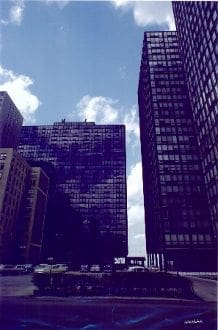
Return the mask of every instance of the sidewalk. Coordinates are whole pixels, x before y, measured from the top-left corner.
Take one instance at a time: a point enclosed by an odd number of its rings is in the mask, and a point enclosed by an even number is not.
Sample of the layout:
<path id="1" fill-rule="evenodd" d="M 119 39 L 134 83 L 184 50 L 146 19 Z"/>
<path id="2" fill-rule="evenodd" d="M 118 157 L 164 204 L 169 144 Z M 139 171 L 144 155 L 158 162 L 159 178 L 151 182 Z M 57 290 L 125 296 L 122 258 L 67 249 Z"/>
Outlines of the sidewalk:
<path id="1" fill-rule="evenodd" d="M 195 277 L 187 275 L 186 276 L 182 275 L 185 277 L 190 279 L 191 280 L 194 292 L 197 296 L 206 302 L 217 302 L 217 281 Z"/>

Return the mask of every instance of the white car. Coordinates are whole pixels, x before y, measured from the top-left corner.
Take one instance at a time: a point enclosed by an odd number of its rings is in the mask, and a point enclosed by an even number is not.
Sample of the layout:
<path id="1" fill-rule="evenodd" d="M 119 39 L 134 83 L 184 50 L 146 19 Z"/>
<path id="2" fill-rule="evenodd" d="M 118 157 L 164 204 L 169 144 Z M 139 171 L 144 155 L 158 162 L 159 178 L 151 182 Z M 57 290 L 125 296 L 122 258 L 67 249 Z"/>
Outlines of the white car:
<path id="1" fill-rule="evenodd" d="M 68 271 L 69 267 L 65 264 L 56 264 L 52 265 L 46 264 L 40 264 L 35 267 L 34 272 L 35 273 L 39 274 L 40 273 L 62 273 Z"/>
<path id="2" fill-rule="evenodd" d="M 100 265 L 95 264 L 90 267 L 90 272 L 100 272 L 101 271 L 100 266 Z"/>
<path id="3" fill-rule="evenodd" d="M 52 271 L 53 273 L 55 272 L 59 272 L 57 273 L 61 272 L 65 272 L 69 270 L 69 267 L 65 264 L 54 264 L 56 265 L 52 265 Z"/>
<path id="4" fill-rule="evenodd" d="M 142 266 L 141 266 L 133 266 L 128 268 L 128 272 L 144 272 L 148 270 L 144 267 Z"/>
<path id="5" fill-rule="evenodd" d="M 35 269 L 34 268 L 33 264 L 24 264 L 24 266 L 27 272 L 31 272 Z"/>
<path id="6" fill-rule="evenodd" d="M 14 265 L 1 265 L 0 270 L 0 274 L 5 275 L 12 275 L 16 274 L 16 270 Z"/>
<path id="7" fill-rule="evenodd" d="M 87 264 L 82 264 L 80 267 L 80 272 L 89 272 L 89 265 Z"/>
<path id="8" fill-rule="evenodd" d="M 35 265 L 34 272 L 35 273 L 42 273 L 49 272 L 51 268 L 52 267 L 48 264 L 40 264 L 36 266 Z"/>
<path id="9" fill-rule="evenodd" d="M 161 270 L 159 268 L 154 266 L 151 266 L 147 269 L 150 271 L 158 272 Z"/>
<path id="10" fill-rule="evenodd" d="M 15 268 L 15 272 L 18 274 L 23 274 L 27 273 L 27 269 L 26 269 L 25 265 L 16 265 Z"/>

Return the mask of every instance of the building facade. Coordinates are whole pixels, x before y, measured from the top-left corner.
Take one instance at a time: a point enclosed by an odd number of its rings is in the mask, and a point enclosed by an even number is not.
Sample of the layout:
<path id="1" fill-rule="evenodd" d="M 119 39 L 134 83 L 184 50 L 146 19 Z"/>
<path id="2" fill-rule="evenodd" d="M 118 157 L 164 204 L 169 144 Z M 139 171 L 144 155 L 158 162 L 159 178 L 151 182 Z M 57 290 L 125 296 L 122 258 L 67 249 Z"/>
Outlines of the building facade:
<path id="1" fill-rule="evenodd" d="M 206 185 L 206 190 L 209 203 L 210 211 L 211 216 L 216 226 L 216 233 L 218 228 L 218 134 L 218 78 L 216 70 L 217 64 L 217 53 L 218 35 L 217 31 L 218 21 L 218 3 L 215 1 L 198 1 L 194 2 L 190 1 L 185 2 L 175 1 L 173 5 L 176 27 L 187 81 L 193 116 L 195 125 L 202 163 L 204 177 Z"/>
<path id="2" fill-rule="evenodd" d="M 185 75 L 176 32 L 147 32 L 144 36 L 144 40 L 138 92 L 143 178 L 147 251 L 148 255 L 148 265 L 152 265 L 167 269 L 194 270 L 213 269 L 215 260 L 215 243 L 213 227 L 209 214 L 209 209 L 205 189 L 200 158 L 186 82 Z"/>
<path id="3" fill-rule="evenodd" d="M 22 116 L 13 102 L 7 92 L 1 91 L 0 92 L 0 147 L 3 148 L 15 148 L 18 146 L 19 142 L 21 129 L 23 121 L 23 117 Z"/>
<path id="4" fill-rule="evenodd" d="M 128 252 L 127 237 L 127 208 L 126 183 L 125 127 L 122 125 L 95 125 L 95 123 L 74 123 L 63 120 L 52 125 L 40 126 L 23 126 L 22 131 L 19 151 L 30 164 L 42 167 L 50 179 L 50 187 L 45 229 L 44 254 L 46 258 L 51 256 L 58 260 L 71 260 L 77 265 L 83 263 L 100 263 L 106 260 L 110 261 L 116 256 L 126 256 Z"/>
<path id="5" fill-rule="evenodd" d="M 0 148 L 0 212 L 1 216 L 0 221 L 0 262 L 5 263 L 10 263 L 15 262 L 15 257 L 14 253 L 15 251 L 16 229 L 18 225 L 19 219 L 20 207 L 23 199 L 28 177 L 30 171 L 30 167 L 22 157 L 14 149 L 10 148 Z"/>
<path id="6" fill-rule="evenodd" d="M 48 193 L 49 183 L 49 179 L 42 169 L 38 167 L 31 167 L 29 174 L 27 185 L 25 193 L 25 197 L 23 201 L 21 210 L 20 215 L 20 220 L 18 224 L 16 232 L 17 242 L 17 260 L 21 263 L 31 263 L 36 264 L 40 262 L 44 229 L 44 225 L 46 210 Z"/>
<path id="7" fill-rule="evenodd" d="M 19 262 L 32 263 L 38 262 L 40 258 L 43 230 L 43 226 L 45 215 L 47 199 L 48 182 L 48 178 L 40 168 L 31 168 L 28 164 L 15 149 L 9 148 L 0 148 L 0 236 L 0 262 L 7 263 L 15 263 Z"/>

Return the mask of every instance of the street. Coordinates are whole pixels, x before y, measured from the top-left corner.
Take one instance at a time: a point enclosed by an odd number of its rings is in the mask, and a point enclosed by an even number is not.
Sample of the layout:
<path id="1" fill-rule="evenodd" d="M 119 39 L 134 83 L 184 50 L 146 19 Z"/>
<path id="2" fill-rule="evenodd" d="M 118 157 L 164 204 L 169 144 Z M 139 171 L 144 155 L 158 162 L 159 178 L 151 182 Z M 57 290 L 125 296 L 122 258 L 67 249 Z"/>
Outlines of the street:
<path id="1" fill-rule="evenodd" d="M 30 275 L 23 276 L 10 276 L 0 277 L 0 330 L 18 330 L 22 329 L 35 330 L 56 329 L 60 330 L 69 329 L 100 329 L 104 330 L 123 329 L 140 329 L 151 330 L 168 329 L 172 330 L 189 329 L 216 330 L 216 303 L 206 303 L 199 300 L 195 301 L 180 300 L 176 299 L 115 297 L 33 297 L 32 292 L 33 288 Z"/>
<path id="2" fill-rule="evenodd" d="M 193 288 L 196 294 L 200 297 L 205 301 L 210 302 L 216 302 L 217 300 L 217 281 L 200 278 L 195 277 L 191 276 L 186 276 L 186 277 L 191 279 L 193 284 Z"/>

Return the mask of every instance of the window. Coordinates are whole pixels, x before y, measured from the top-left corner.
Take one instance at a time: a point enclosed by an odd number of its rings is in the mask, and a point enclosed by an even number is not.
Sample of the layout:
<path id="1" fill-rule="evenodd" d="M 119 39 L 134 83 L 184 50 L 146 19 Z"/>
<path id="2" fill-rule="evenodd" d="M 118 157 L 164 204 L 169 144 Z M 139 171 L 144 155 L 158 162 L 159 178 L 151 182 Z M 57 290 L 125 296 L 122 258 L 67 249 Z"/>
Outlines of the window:
<path id="1" fill-rule="evenodd" d="M 0 156 L 0 160 L 5 160 L 7 156 L 7 154 L 5 153 L 1 153 Z"/>

